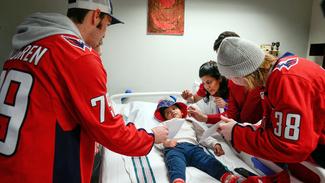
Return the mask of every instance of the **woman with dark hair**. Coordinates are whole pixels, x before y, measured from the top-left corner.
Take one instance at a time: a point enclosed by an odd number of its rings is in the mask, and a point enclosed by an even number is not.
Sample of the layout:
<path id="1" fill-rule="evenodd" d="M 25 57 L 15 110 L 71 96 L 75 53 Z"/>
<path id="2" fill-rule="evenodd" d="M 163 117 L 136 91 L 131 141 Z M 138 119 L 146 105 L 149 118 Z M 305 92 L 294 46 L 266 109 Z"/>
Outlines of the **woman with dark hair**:
<path id="1" fill-rule="evenodd" d="M 202 99 L 203 99 L 206 104 L 210 101 L 210 96 L 213 96 L 217 107 L 220 108 L 226 108 L 228 104 L 227 105 L 227 100 L 229 95 L 228 86 L 228 82 L 226 78 L 220 75 L 220 74 L 217 67 L 217 63 L 214 61 L 209 61 L 201 65 L 201 66 L 199 70 L 199 77 L 201 78 L 202 82 L 199 87 L 198 91 L 193 95 L 191 91 L 190 90 L 186 90 L 182 92 L 182 95 L 183 99 L 190 103 L 195 103 Z"/>
<path id="2" fill-rule="evenodd" d="M 223 99 L 225 93 L 227 94 L 228 102 L 227 110 L 223 113 L 205 114 L 199 110 L 191 107 L 189 109 L 189 114 L 195 118 L 196 120 L 210 124 L 214 124 L 220 121 L 222 115 L 234 119 L 239 122 L 242 123 L 246 122 L 251 123 L 255 123 L 261 120 L 263 115 L 262 101 L 260 96 L 261 90 L 260 86 L 254 89 L 249 90 L 242 86 L 236 84 L 230 80 L 226 83 L 226 87 L 221 87 L 225 84 L 220 84 L 220 88 L 218 92 Z M 215 41 L 213 47 L 214 51 L 218 52 L 220 44 L 225 38 L 230 37 L 240 37 L 237 33 L 230 31 L 223 31 L 218 37 Z M 207 67 L 203 64 L 200 69 L 200 77 L 208 73 Z M 220 77 L 220 73 L 216 65 L 214 74 L 209 75 L 216 75 Z M 227 81 L 227 80 L 223 75 L 221 77 L 223 81 Z M 224 88 L 227 88 L 226 93 Z M 194 95 L 194 102 L 196 98 Z"/>
<path id="3" fill-rule="evenodd" d="M 202 84 L 201 84 L 199 89 L 196 94 L 197 95 L 194 95 L 188 90 L 183 91 L 182 96 L 182 97 L 190 103 L 195 103 L 204 98 L 204 101 L 207 103 L 209 100 L 210 93 L 204 88 L 203 83 L 203 78 L 206 76 L 210 76 L 217 79 L 217 80 L 221 81 L 220 86 L 220 90 L 216 91 L 219 97 L 215 100 L 218 107 L 220 108 L 224 108 L 227 104 L 228 103 L 221 99 L 229 98 L 228 97 L 229 94 L 227 84 L 227 79 L 220 74 L 218 70 L 216 62 L 212 61 L 210 61 L 205 63 L 200 67 L 199 72 L 199 76 L 202 80 Z M 223 39 L 227 38 L 228 37 L 240 37 L 238 34 L 232 31 L 223 31 L 214 42 L 213 50 L 217 52 L 218 49 Z"/>
<path id="4" fill-rule="evenodd" d="M 212 61 L 210 61 L 205 63 L 200 67 L 199 72 L 199 77 L 201 78 L 202 82 L 199 89 L 197 94 L 202 97 L 205 101 L 209 101 L 209 98 L 210 94 L 216 93 L 212 96 L 215 96 L 215 101 L 218 107 L 223 108 L 227 105 L 226 101 L 223 99 L 227 99 L 229 95 L 228 87 L 227 84 L 228 82 L 226 78 L 220 74 L 217 67 L 216 62 Z M 214 79 L 218 81 L 219 82 L 212 83 L 216 85 L 216 87 L 208 87 L 211 86 L 210 83 L 212 84 L 211 80 L 213 81 Z M 205 85 L 206 87 L 203 86 Z"/>
<path id="5" fill-rule="evenodd" d="M 195 101 L 203 98 L 204 102 L 209 102 L 210 96 L 215 97 L 214 102 L 218 108 L 223 108 L 227 109 L 221 113 L 216 112 L 211 114 L 206 114 L 198 109 L 193 107 L 189 107 L 189 114 L 197 120 L 209 124 L 214 124 L 220 121 L 222 115 L 236 120 L 242 123 L 246 122 L 251 123 L 255 123 L 262 119 L 263 113 L 262 103 L 260 95 L 261 89 L 257 88 L 252 90 L 249 90 L 242 86 L 236 84 L 230 80 L 228 80 L 220 74 L 215 62 L 211 61 L 204 64 L 200 67 L 199 75 L 202 81 L 199 89 L 196 94 L 191 96 L 191 93 L 185 90 L 182 95 L 185 100 Z M 186 94 L 191 97 L 186 98 Z"/>

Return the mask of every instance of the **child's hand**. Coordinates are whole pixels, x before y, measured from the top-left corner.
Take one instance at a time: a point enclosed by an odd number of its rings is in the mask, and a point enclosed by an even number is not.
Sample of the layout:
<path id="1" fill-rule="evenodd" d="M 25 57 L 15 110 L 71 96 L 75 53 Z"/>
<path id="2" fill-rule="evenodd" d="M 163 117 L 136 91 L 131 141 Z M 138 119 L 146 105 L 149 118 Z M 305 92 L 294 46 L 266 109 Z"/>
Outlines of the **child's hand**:
<path id="1" fill-rule="evenodd" d="M 193 95 L 191 91 L 189 90 L 184 90 L 181 95 L 183 99 L 187 101 L 188 102 L 192 103 L 193 101 Z"/>
<path id="2" fill-rule="evenodd" d="M 188 114 L 189 116 L 194 118 L 198 121 L 203 122 L 207 122 L 208 118 L 207 119 L 207 115 L 206 115 L 196 108 L 191 106 L 189 106 L 188 109 Z"/>
<path id="3" fill-rule="evenodd" d="M 216 97 L 215 96 L 214 101 L 216 104 L 218 108 L 225 108 L 228 104 L 225 100 L 220 97 Z"/>
<path id="4" fill-rule="evenodd" d="M 177 145 L 177 141 L 173 139 L 168 139 L 163 143 L 164 147 L 170 148 L 171 147 L 175 147 Z"/>
<path id="5" fill-rule="evenodd" d="M 154 143 L 158 144 L 163 142 L 166 141 L 166 140 L 168 136 L 168 128 L 165 126 L 158 126 L 152 129 L 152 130 L 154 134 L 155 140 L 155 142 Z"/>
<path id="6" fill-rule="evenodd" d="M 214 147 L 214 153 L 218 156 L 224 155 L 225 154 L 221 146 L 221 144 L 217 143 Z"/>

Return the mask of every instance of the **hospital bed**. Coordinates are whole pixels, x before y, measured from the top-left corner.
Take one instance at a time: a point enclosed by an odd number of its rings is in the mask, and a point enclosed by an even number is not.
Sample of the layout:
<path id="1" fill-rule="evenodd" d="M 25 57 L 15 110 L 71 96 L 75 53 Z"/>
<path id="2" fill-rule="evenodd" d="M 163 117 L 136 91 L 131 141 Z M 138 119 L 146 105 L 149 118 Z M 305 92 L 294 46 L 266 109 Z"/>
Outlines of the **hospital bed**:
<path id="1" fill-rule="evenodd" d="M 100 178 L 100 182 L 105 183 L 168 183 L 167 171 L 162 154 L 157 148 L 153 147 L 149 154 L 147 156 L 137 157 L 129 157 L 115 153 L 105 148 L 102 151 L 102 158 Z M 180 97 L 180 92 L 146 92 L 142 93 L 127 93 L 114 95 L 110 97 L 111 102 L 116 113 L 121 114 L 127 123 L 132 121 L 136 126 L 138 128 L 143 128 L 149 131 L 160 123 L 156 120 L 155 120 L 153 115 L 157 105 L 158 100 L 165 96 L 169 96 L 171 95 Z M 231 148 L 231 146 L 226 143 L 220 135 L 214 133 L 214 137 L 218 139 L 224 150 L 225 154 L 216 158 L 236 174 L 234 170 L 235 168 L 242 167 L 258 175 L 266 175 L 271 171 L 276 172 L 283 171 L 280 167 L 260 158 L 256 158 L 244 153 L 238 153 Z M 193 167 L 187 167 L 186 170 L 187 183 L 210 182 L 218 182 L 217 180 L 205 173 Z M 325 181 L 325 173 L 323 168 L 318 174 L 322 175 L 321 182 Z M 301 182 L 299 181 L 291 176 L 291 182 Z M 208 153 L 214 154 L 212 150 L 205 148 Z M 123 104 L 120 102 L 122 98 Z"/>

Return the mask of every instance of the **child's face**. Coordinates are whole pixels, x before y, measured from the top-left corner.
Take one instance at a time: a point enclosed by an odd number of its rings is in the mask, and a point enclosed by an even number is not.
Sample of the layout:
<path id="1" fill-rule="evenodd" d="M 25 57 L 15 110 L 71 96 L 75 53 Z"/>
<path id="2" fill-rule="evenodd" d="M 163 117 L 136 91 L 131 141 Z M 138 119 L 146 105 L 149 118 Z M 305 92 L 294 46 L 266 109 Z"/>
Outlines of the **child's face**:
<path id="1" fill-rule="evenodd" d="M 201 77 L 202 83 L 203 81 L 204 88 L 208 91 L 210 95 L 214 96 L 217 92 L 219 89 L 220 85 L 220 81 L 217 79 L 208 75 L 204 75 L 206 76 Z"/>
<path id="2" fill-rule="evenodd" d="M 164 117 L 167 119 L 165 120 L 169 120 L 175 118 L 182 118 L 182 113 L 180 109 L 175 105 L 173 105 L 169 107 L 164 110 Z"/>

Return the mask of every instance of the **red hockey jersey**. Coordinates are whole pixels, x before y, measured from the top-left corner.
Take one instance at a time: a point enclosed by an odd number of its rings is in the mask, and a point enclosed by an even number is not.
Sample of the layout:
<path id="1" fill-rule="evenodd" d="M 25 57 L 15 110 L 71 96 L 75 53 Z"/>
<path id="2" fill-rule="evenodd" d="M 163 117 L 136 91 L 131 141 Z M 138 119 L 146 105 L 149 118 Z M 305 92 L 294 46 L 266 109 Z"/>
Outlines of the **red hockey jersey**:
<path id="1" fill-rule="evenodd" d="M 269 76 L 265 87 L 264 98 L 264 117 L 262 126 L 255 131 L 249 126 L 244 127 L 238 124 L 234 126 L 233 130 L 232 139 L 233 146 L 238 150 L 243 151 L 256 156 L 276 162 L 300 162 L 306 160 L 316 148 L 320 144 L 325 145 L 325 73 L 323 68 L 316 64 L 305 59 L 294 56 L 281 58 L 276 64 Z"/>
<path id="2" fill-rule="evenodd" d="M 55 35 L 40 40 L 28 45 L 14 53 L 10 57 L 5 63 L 1 76 L 0 85 L 1 89 L 0 100 L 0 182 L 10 183 L 33 182 L 81 182 L 88 183 L 90 180 L 94 156 L 94 145 L 96 141 L 113 151 L 126 155 L 135 156 L 146 155 L 151 150 L 154 140 L 154 135 L 143 130 L 137 130 L 133 124 L 126 125 L 121 115 L 115 115 L 109 101 L 107 94 L 107 75 L 99 56 L 81 40 L 71 35 Z"/>
<path id="3" fill-rule="evenodd" d="M 255 123 L 262 119 L 263 115 L 262 101 L 260 95 L 261 91 L 262 93 L 262 88 L 257 88 L 250 90 L 246 89 L 245 87 L 234 84 L 230 79 L 228 82 L 229 93 L 228 108 L 225 112 L 217 114 L 209 114 L 207 123 L 211 124 L 215 124 L 221 120 L 221 115 L 227 116 L 227 117 L 235 120 L 235 121 L 243 123 L 243 122 L 254 123 Z"/>

